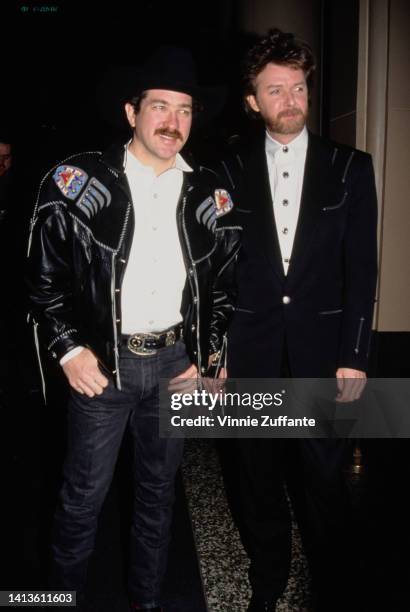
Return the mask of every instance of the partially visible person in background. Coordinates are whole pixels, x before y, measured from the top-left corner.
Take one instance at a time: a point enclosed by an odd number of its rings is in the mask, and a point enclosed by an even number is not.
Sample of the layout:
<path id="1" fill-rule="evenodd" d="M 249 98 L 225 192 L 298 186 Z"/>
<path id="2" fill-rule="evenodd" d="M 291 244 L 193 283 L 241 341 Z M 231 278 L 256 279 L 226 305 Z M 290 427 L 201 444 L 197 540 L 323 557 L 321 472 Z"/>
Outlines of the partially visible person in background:
<path id="1" fill-rule="evenodd" d="M 7 213 L 12 179 L 12 147 L 9 136 L 8 136 L 0 131 L 0 223 L 3 223 Z"/>
<path id="2" fill-rule="evenodd" d="M 13 243 L 14 223 L 11 218 L 14 209 L 13 202 L 15 197 L 14 188 L 14 173 L 12 151 L 12 140 L 9 134 L 0 127 L 0 242 L 1 272 L 3 291 L 3 296 L 0 302 L 0 340 L 2 348 L 0 351 L 0 389 L 2 394 L 4 393 L 9 376 L 10 357 L 9 344 L 9 325 L 8 321 L 11 313 L 11 293 L 5 290 L 9 287 L 10 267 L 8 263 L 7 254 Z"/>

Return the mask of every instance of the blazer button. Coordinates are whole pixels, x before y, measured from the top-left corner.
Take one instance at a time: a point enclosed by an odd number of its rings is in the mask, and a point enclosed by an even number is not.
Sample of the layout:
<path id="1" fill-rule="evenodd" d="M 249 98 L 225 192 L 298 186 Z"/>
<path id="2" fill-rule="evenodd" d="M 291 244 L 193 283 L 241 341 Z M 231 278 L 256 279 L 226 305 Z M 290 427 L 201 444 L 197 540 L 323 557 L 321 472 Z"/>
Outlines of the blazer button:
<path id="1" fill-rule="evenodd" d="M 283 304 L 287 304 L 286 305 L 290 303 L 291 302 L 291 298 L 288 296 L 283 296 L 282 300 Z"/>

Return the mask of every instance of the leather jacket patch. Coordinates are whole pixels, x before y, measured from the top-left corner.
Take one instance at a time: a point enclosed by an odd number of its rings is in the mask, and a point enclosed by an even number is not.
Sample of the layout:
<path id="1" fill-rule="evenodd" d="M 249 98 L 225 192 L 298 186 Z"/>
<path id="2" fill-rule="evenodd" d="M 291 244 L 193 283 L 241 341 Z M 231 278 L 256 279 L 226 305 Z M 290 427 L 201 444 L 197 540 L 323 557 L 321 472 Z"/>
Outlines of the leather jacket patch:
<path id="1" fill-rule="evenodd" d="M 56 170 L 53 176 L 54 182 L 66 198 L 70 200 L 75 200 L 81 191 L 88 178 L 88 174 L 78 167 L 66 165 L 60 165 Z"/>

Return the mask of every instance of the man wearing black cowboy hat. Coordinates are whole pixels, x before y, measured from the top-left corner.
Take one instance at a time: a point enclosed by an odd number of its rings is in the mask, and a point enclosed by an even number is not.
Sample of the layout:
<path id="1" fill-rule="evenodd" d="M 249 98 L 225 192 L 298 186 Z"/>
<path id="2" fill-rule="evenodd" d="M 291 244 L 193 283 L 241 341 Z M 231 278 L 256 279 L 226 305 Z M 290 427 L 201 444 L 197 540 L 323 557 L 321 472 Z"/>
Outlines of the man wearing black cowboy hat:
<path id="1" fill-rule="evenodd" d="M 52 587 L 84 593 L 88 559 L 93 550 L 99 512 L 111 481 L 122 438 L 128 426 L 134 445 L 134 508 L 132 524 L 129 587 L 133 609 L 160 610 L 160 590 L 165 569 L 174 494 L 174 477 L 181 460 L 183 444 L 180 439 L 160 439 L 158 435 L 158 378 L 195 378 L 206 373 L 210 363 L 222 354 L 226 325 L 233 308 L 233 267 L 240 242 L 230 196 L 213 172 L 187 163 L 179 153 L 189 136 L 194 109 L 211 94 L 198 86 L 190 53 L 177 48 L 160 49 L 134 76 L 134 90 L 124 106 L 133 138 L 124 145 L 112 147 L 104 153 L 83 153 L 62 162 L 44 177 L 32 221 L 29 257 L 29 283 L 33 322 L 50 356 L 59 361 L 72 389 L 68 410 L 68 451 L 64 469 L 64 481 L 55 518 Z"/>

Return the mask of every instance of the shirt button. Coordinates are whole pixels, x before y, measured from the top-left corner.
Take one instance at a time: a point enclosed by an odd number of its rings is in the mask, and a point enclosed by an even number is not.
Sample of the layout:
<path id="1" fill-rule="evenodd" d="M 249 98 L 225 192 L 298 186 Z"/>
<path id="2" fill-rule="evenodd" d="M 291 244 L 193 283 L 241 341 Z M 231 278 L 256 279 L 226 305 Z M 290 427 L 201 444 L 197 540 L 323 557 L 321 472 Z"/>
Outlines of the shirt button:
<path id="1" fill-rule="evenodd" d="M 291 298 L 288 296 L 283 296 L 282 300 L 283 304 L 289 304 L 291 302 Z"/>
<path id="2" fill-rule="evenodd" d="M 158 229 L 157 226 L 152 226 L 152 230 L 156 231 Z"/>
<path id="3" fill-rule="evenodd" d="M 154 322 L 154 320 L 150 320 L 148 321 L 151 326 Z"/>
<path id="4" fill-rule="evenodd" d="M 157 199 L 158 198 L 158 194 L 156 193 L 154 193 L 153 196 L 154 199 Z"/>
<path id="5" fill-rule="evenodd" d="M 284 262 L 287 263 L 289 263 L 290 259 L 289 261 L 289 258 L 284 258 Z"/>
<path id="6" fill-rule="evenodd" d="M 284 179 L 285 177 L 285 179 L 289 177 L 289 172 L 285 171 L 285 173 L 284 171 L 282 175 Z"/>
<path id="7" fill-rule="evenodd" d="M 152 290 L 151 292 L 151 296 L 152 295 L 156 294 L 156 290 Z"/>
<path id="8" fill-rule="evenodd" d="M 282 150 L 283 150 L 284 153 L 287 153 L 289 150 L 287 146 L 284 146 Z"/>
<path id="9" fill-rule="evenodd" d="M 282 233 L 285 235 L 287 235 L 289 230 L 288 231 L 288 227 L 287 229 L 286 227 L 282 229 Z"/>
<path id="10" fill-rule="evenodd" d="M 287 199 L 284 199 L 282 203 L 284 207 L 288 206 L 289 202 Z"/>

